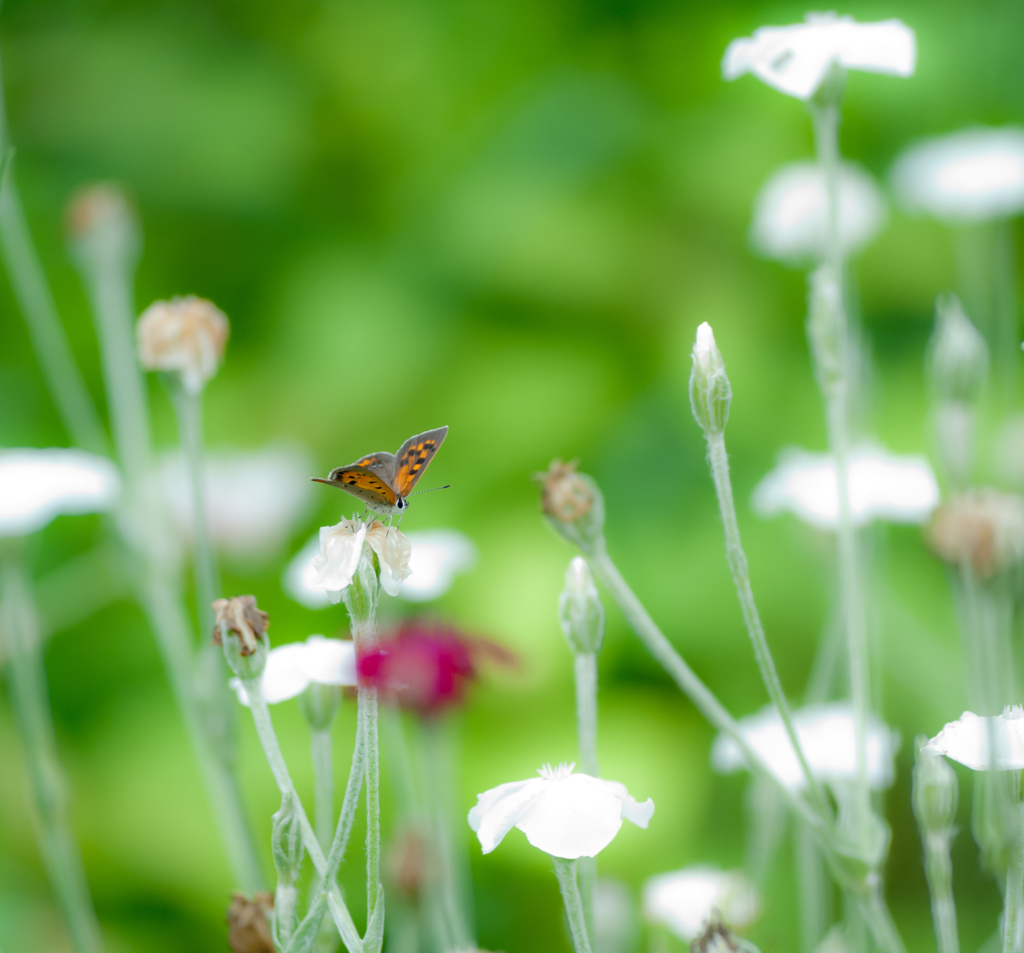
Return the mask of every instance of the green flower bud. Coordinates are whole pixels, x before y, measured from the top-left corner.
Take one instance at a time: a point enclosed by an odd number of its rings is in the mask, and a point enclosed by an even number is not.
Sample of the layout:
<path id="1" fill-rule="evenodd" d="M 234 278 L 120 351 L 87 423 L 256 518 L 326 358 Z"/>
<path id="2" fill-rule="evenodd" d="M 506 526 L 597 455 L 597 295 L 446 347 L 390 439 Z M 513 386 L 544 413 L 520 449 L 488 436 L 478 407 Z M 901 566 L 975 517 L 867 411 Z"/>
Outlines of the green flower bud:
<path id="1" fill-rule="evenodd" d="M 298 814 L 293 796 L 289 793 L 283 796 L 280 809 L 272 816 L 272 852 L 278 879 L 274 902 L 273 923 L 276 942 L 279 950 L 285 950 L 296 929 L 298 920 L 297 911 L 298 892 L 297 885 L 301 873 L 304 851 Z"/>
<path id="2" fill-rule="evenodd" d="M 917 737 L 915 759 L 912 778 L 912 807 L 921 832 L 932 833 L 947 831 L 954 826 L 957 812 L 958 800 L 958 782 L 955 772 L 943 756 L 934 753 L 927 748 L 928 739 L 924 735 Z"/>
<path id="3" fill-rule="evenodd" d="M 262 674 L 269 651 L 269 640 L 266 635 L 269 624 L 269 615 L 259 609 L 254 596 L 247 595 L 217 600 L 212 604 L 215 614 L 215 625 L 213 633 L 213 644 L 222 646 L 229 666 L 236 675 L 244 681 L 257 678 Z"/>
<path id="4" fill-rule="evenodd" d="M 989 358 L 987 346 L 983 337 L 965 313 L 957 296 L 948 292 L 939 295 L 936 300 L 936 318 L 935 327 L 929 346 L 929 374 L 936 393 L 940 401 L 973 404 L 978 400 L 987 375 Z"/>
<path id="5" fill-rule="evenodd" d="M 310 682 L 306 688 L 299 696 L 299 707 L 303 716 L 313 731 L 324 731 L 329 730 L 341 702 L 341 686 L 321 683 L 314 680 Z"/>
<path id="6" fill-rule="evenodd" d="M 595 653 L 600 649 L 605 625 L 605 613 L 597 591 L 589 565 L 583 557 L 577 556 L 571 560 L 565 576 L 565 585 L 559 599 L 559 621 L 571 649 L 577 653 Z"/>
<path id="7" fill-rule="evenodd" d="M 731 386 L 725 371 L 724 363 L 717 347 L 711 327 L 706 321 L 698 327 L 695 344 L 692 353 L 692 366 L 689 384 L 689 392 L 693 415 L 707 436 L 723 433 L 727 423 L 731 401 Z"/>

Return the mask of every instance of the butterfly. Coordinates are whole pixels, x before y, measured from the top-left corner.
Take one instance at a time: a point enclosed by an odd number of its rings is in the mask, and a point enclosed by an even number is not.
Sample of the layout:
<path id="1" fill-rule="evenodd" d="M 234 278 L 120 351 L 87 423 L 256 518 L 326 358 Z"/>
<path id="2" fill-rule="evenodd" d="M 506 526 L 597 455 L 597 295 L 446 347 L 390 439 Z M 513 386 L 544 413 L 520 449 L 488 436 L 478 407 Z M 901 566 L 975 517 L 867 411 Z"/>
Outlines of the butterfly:
<path id="1" fill-rule="evenodd" d="M 416 435 L 406 440 L 396 454 L 378 452 L 362 457 L 350 465 L 332 469 L 327 479 L 313 478 L 315 482 L 321 482 L 344 490 L 362 500 L 370 510 L 382 515 L 392 516 L 396 513 L 402 514 L 408 505 L 407 498 L 444 441 L 448 431 L 447 426 Z"/>

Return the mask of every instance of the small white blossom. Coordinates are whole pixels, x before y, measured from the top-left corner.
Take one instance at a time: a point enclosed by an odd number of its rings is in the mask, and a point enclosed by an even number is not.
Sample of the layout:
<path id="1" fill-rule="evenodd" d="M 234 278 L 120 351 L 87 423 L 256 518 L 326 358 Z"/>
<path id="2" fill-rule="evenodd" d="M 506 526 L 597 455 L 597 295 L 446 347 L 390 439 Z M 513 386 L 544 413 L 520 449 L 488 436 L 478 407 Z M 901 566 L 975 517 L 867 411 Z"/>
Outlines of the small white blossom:
<path id="1" fill-rule="evenodd" d="M 207 531 L 214 546 L 234 558 L 253 560 L 271 555 L 286 544 L 294 528 L 307 514 L 311 500 L 311 484 L 306 476 L 311 467 L 308 454 L 295 446 L 271 445 L 255 451 L 220 450 L 209 453 L 204 460 L 204 485 Z M 161 488 L 180 535 L 191 543 L 193 532 L 192 493 L 186 462 L 180 451 L 162 457 L 158 468 Z"/>
<path id="2" fill-rule="evenodd" d="M 468 537 L 454 529 L 439 528 L 409 533 L 408 538 L 411 549 L 408 578 L 403 582 L 399 596 L 413 602 L 429 601 L 438 598 L 450 589 L 456 575 L 467 571 L 475 565 L 477 557 L 476 547 Z"/>
<path id="3" fill-rule="evenodd" d="M 312 635 L 303 642 L 287 644 L 271 649 L 261 679 L 261 686 L 265 700 L 269 703 L 277 703 L 299 696 L 312 682 L 337 686 L 351 686 L 357 683 L 354 643 L 349 640 L 328 639 L 321 635 Z M 249 704 L 248 696 L 239 678 L 232 678 L 228 684 L 235 690 L 240 702 L 245 705 Z"/>
<path id="4" fill-rule="evenodd" d="M 398 595 L 403 582 L 410 574 L 410 565 L 411 548 L 409 540 L 396 526 L 386 526 L 378 520 L 372 523 L 367 532 L 366 541 L 377 555 L 380 569 L 379 577 L 381 586 L 387 594 L 393 597 Z"/>
<path id="5" fill-rule="evenodd" d="M 750 238 L 756 249 L 766 257 L 794 263 L 820 260 L 825 256 L 828 225 L 828 202 L 824 174 L 820 165 L 812 162 L 799 162 L 786 165 L 774 173 L 762 188 L 756 200 Z M 884 226 L 887 216 L 886 206 L 880 190 L 871 176 L 856 166 L 843 163 L 839 178 L 839 242 L 844 255 L 850 255 L 866 245 Z"/>
<path id="6" fill-rule="evenodd" d="M 793 720 L 797 735 L 812 772 L 821 782 L 838 783 L 854 779 L 857 774 L 857 751 L 854 714 L 848 702 L 808 705 L 793 712 Z M 758 713 L 739 720 L 739 724 L 746 741 L 768 766 L 781 783 L 792 790 L 800 790 L 807 784 L 798 758 L 776 708 L 769 706 Z M 894 777 L 893 759 L 899 744 L 899 734 L 872 716 L 869 721 L 866 750 L 868 783 L 873 789 L 884 789 L 892 784 Z M 723 773 L 731 773 L 747 767 L 745 755 L 729 735 L 719 734 L 713 744 L 711 762 L 714 769 Z"/>
<path id="7" fill-rule="evenodd" d="M 969 223 L 1017 215 L 1024 211 L 1024 129 L 1017 127 L 975 128 L 927 140 L 910 148 L 901 155 L 893 167 L 892 180 L 894 190 L 901 203 L 908 211 L 925 214 L 950 223 Z"/>
<path id="8" fill-rule="evenodd" d="M 900 21 L 895 19 L 871 23 L 858 23 L 849 17 L 837 17 L 833 14 L 809 14 L 805 23 L 781 27 L 764 27 L 756 30 L 753 37 L 737 39 L 727 48 L 722 65 L 724 78 L 731 80 L 749 72 L 777 90 L 803 100 L 809 99 L 816 91 L 833 64 L 849 69 L 907 77 L 913 74 L 916 61 L 916 44 L 914 32 Z"/>
<path id="9" fill-rule="evenodd" d="M 539 771 L 541 777 L 503 784 L 478 796 L 478 803 L 468 814 L 469 825 L 477 835 L 484 853 L 492 852 L 513 826 L 523 831 L 531 844 L 553 856 L 568 859 L 595 856 L 611 842 L 621 827 L 623 817 L 645 830 L 654 811 L 654 801 L 636 802 L 621 783 L 571 773 L 575 764 L 562 764 L 555 768 L 545 764 Z"/>
<path id="10" fill-rule="evenodd" d="M 848 487 L 850 511 L 855 524 L 863 524 L 876 519 L 900 523 L 923 523 L 939 503 L 939 487 L 933 471 L 924 457 L 894 455 L 879 447 L 863 444 L 850 455 Z M 839 509 L 838 477 L 831 455 L 806 452 L 798 448 L 787 448 L 780 453 L 777 466 L 759 482 L 752 495 L 752 506 L 758 514 L 766 517 L 789 511 L 813 526 L 833 531 L 838 523 Z"/>
<path id="11" fill-rule="evenodd" d="M 727 926 L 741 930 L 755 921 L 761 912 L 761 902 L 757 889 L 741 871 L 723 871 L 708 867 L 696 866 L 655 876 L 646 881 L 643 888 L 643 913 L 650 922 L 666 926 L 682 940 L 689 942 L 700 935 L 706 923 L 716 910 Z"/>
<path id="12" fill-rule="evenodd" d="M 360 519 L 341 519 L 337 525 L 320 528 L 319 553 L 313 560 L 314 575 L 309 583 L 313 588 L 326 591 L 332 603 L 337 604 L 341 599 L 341 592 L 350 585 L 359 563 L 367 536 L 367 526 Z"/>
<path id="13" fill-rule="evenodd" d="M 946 724 L 940 733 L 929 741 L 926 750 L 936 754 L 941 754 L 974 770 L 1024 770 L 1024 708 L 1019 705 L 1005 708 L 999 716 L 985 717 L 965 711 L 957 721 Z"/>
<path id="14" fill-rule="evenodd" d="M 42 449 L 27 448 L 0 450 L 0 537 L 26 535 L 41 529 L 58 516 L 111 510 L 117 500 L 121 486 L 118 470 L 111 460 L 79 450 L 56 448 Z"/>
<path id="15" fill-rule="evenodd" d="M 199 393 L 209 379 L 214 376 L 223 357 L 230 330 L 226 316 L 210 301 L 191 295 L 155 302 L 144 311 L 137 322 L 136 331 L 140 362 L 145 369 L 180 373 L 183 386 L 189 393 Z"/>

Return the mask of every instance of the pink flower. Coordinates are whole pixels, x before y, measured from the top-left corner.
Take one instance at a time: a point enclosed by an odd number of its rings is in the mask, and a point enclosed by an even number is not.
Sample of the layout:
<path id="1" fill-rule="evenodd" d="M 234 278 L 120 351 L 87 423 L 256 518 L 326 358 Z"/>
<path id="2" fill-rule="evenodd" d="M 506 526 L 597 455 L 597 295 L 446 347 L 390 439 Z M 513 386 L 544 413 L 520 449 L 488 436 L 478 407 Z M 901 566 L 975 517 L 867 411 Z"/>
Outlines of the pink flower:
<path id="1" fill-rule="evenodd" d="M 511 654 L 492 643 L 462 635 L 453 628 L 436 623 L 412 621 L 402 625 L 392 637 L 381 641 L 378 647 L 361 655 L 357 662 L 360 682 L 382 690 L 401 706 L 425 715 L 435 714 L 462 703 L 467 683 L 476 677 L 477 670 L 473 657 L 485 652 L 506 663 L 512 660 Z"/>

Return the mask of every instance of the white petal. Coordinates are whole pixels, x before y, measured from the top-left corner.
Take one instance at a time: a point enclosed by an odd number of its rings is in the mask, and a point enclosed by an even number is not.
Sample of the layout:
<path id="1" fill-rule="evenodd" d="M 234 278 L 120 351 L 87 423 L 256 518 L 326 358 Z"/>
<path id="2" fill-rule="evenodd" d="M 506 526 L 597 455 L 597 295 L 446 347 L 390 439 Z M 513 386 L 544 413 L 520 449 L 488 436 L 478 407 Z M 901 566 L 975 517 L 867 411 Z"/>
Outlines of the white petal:
<path id="1" fill-rule="evenodd" d="M 563 779 L 542 782 L 544 787 L 539 797 L 535 799 L 516 824 L 526 835 L 531 844 L 554 856 L 569 859 L 594 856 L 610 843 L 621 827 L 622 800 L 599 780 L 583 774 L 575 774 Z"/>
<path id="2" fill-rule="evenodd" d="M 408 576 L 411 551 L 409 540 L 397 527 L 389 527 L 376 520 L 366 534 L 367 541 L 377 555 L 380 568 L 380 582 L 386 593 L 391 596 L 398 596 L 403 581 Z"/>
<path id="3" fill-rule="evenodd" d="M 816 777 L 825 782 L 841 782 L 855 778 L 857 771 L 857 753 L 853 712 L 848 702 L 805 706 L 792 714 L 801 746 Z M 782 784 L 793 790 L 801 790 L 806 784 L 798 759 L 776 710 L 770 706 L 757 714 L 741 719 L 739 723 L 747 742 L 766 763 Z M 875 718 L 871 718 L 868 725 L 867 754 L 868 782 L 873 789 L 884 789 L 891 785 L 894 777 L 893 759 L 899 744 L 898 734 Z M 744 755 L 731 737 L 720 733 L 712 748 L 712 765 L 718 772 L 729 773 L 747 767 Z"/>
<path id="4" fill-rule="evenodd" d="M 314 586 L 313 582 L 317 574 L 314 562 L 320 552 L 319 534 L 310 539 L 307 543 L 289 562 L 282 576 L 282 587 L 290 597 L 309 609 L 320 609 L 326 607 L 332 603 L 327 592 Z"/>
<path id="5" fill-rule="evenodd" d="M 594 779 L 620 800 L 622 818 L 630 821 L 642 829 L 646 829 L 653 814 L 655 808 L 653 800 L 649 798 L 644 802 L 637 802 L 628 792 L 624 784 L 619 782 L 601 779 Z"/>
<path id="6" fill-rule="evenodd" d="M 469 826 L 476 832 L 484 854 L 493 851 L 541 793 L 548 782 L 538 778 L 506 783 L 478 795 L 478 804 L 470 810 L 468 817 Z"/>
<path id="7" fill-rule="evenodd" d="M 939 487 L 933 471 L 924 457 L 892 455 L 883 449 L 866 445 L 855 449 L 849 466 L 849 494 L 852 517 L 859 525 L 874 519 L 905 523 L 923 523 L 939 503 Z M 822 529 L 834 529 L 838 521 L 838 477 L 830 455 L 809 453 L 797 448 L 788 448 L 779 453 L 779 463 L 755 488 L 752 498 L 753 509 L 763 516 L 772 516 L 784 511 L 791 512 L 812 525 Z"/>
<path id="8" fill-rule="evenodd" d="M 1017 127 L 975 128 L 923 141 L 904 152 L 893 167 L 892 181 L 897 197 L 909 211 L 927 214 L 950 223 L 973 222 L 1016 215 L 1024 210 L 1024 129 Z"/>
<path id="9" fill-rule="evenodd" d="M 477 558 L 476 548 L 470 539 L 456 530 L 442 528 L 409 533 L 408 538 L 411 548 L 409 564 L 409 577 L 402 583 L 400 596 L 409 601 L 427 601 L 439 598 L 450 588 L 456 575 L 472 568 Z"/>
<path id="10" fill-rule="evenodd" d="M 71 515 L 111 510 L 120 494 L 120 477 L 116 466 L 106 458 L 74 449 L 51 448 L 47 449 L 13 449 L 0 451 L 0 537 L 25 535 L 39 530 L 59 515 Z"/>
<path id="11" fill-rule="evenodd" d="M 1024 713 L 1018 705 L 995 717 L 983 717 L 967 711 L 956 722 L 948 723 L 938 735 L 929 742 L 928 749 L 934 753 L 944 755 L 975 770 L 1024 770 Z"/>
<path id="12" fill-rule="evenodd" d="M 643 890 L 643 908 L 645 917 L 652 922 L 666 926 L 682 939 L 689 942 L 699 935 L 714 910 L 718 910 L 727 924 L 735 929 L 742 929 L 756 919 L 760 912 L 761 903 L 755 887 L 740 871 L 726 872 L 707 867 L 698 866 L 656 876 L 646 881 Z"/>
<path id="13" fill-rule="evenodd" d="M 276 703 L 295 697 L 305 690 L 310 681 L 304 666 L 306 647 L 303 643 L 292 643 L 273 648 L 268 655 L 261 681 L 264 697 L 268 704 Z"/>
<path id="14" fill-rule="evenodd" d="M 313 562 L 316 573 L 310 584 L 315 588 L 327 590 L 334 602 L 339 600 L 341 591 L 350 585 L 360 559 L 367 532 L 366 526 L 360 523 L 357 532 L 352 532 L 352 522 L 343 519 L 339 524 L 329 527 L 322 527 L 320 531 L 320 553 Z M 339 594 L 337 599 L 333 594 Z"/>
<path id="15" fill-rule="evenodd" d="M 907 77 L 913 75 L 916 65 L 916 40 L 914 32 L 901 21 L 891 19 L 873 23 L 850 23 L 842 29 L 842 39 L 839 59 L 843 66 L 850 69 Z"/>
<path id="16" fill-rule="evenodd" d="M 823 171 L 817 163 L 801 162 L 787 165 L 776 171 L 762 188 L 757 197 L 750 237 L 758 251 L 768 257 L 795 263 L 821 259 L 825 252 L 828 221 L 828 204 Z M 844 253 L 849 255 L 868 243 L 885 223 L 887 212 L 880 190 L 870 175 L 852 164 L 843 163 L 839 182 L 839 220 L 840 244 Z"/>
<path id="17" fill-rule="evenodd" d="M 357 684 L 354 643 L 350 640 L 330 639 L 320 635 L 312 635 L 306 640 L 300 662 L 302 668 L 308 679 L 322 684 L 351 686 Z"/>

